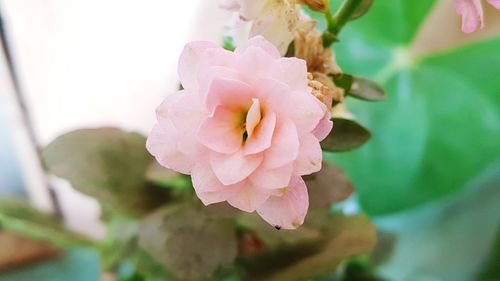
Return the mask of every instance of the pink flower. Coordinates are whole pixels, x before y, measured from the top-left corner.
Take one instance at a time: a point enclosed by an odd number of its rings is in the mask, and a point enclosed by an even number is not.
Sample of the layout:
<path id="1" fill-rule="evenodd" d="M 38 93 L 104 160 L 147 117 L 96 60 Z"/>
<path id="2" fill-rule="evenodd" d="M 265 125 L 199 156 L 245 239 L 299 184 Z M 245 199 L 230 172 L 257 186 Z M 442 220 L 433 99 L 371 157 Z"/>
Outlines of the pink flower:
<path id="1" fill-rule="evenodd" d="M 253 21 L 250 33 L 251 37 L 259 35 L 263 36 L 277 47 L 281 54 L 285 54 L 289 45 L 294 40 L 294 33 L 301 16 L 301 11 L 296 0 L 219 0 L 219 6 L 228 10 L 238 12 L 242 21 Z"/>
<path id="2" fill-rule="evenodd" d="M 209 42 L 192 42 L 185 47 L 178 65 L 179 76 L 184 89 L 167 97 L 157 110 L 158 123 L 154 128 L 147 141 L 147 148 L 164 167 L 191 175 L 196 194 L 205 205 L 225 201 L 237 208 L 249 212 L 257 211 L 269 224 L 292 230 L 302 224 L 308 208 L 308 193 L 301 176 L 321 170 L 322 152 L 319 142 L 331 131 L 332 126 L 326 107 L 313 96 L 308 86 L 306 62 L 296 58 L 282 58 L 276 48 L 261 36 L 251 39 L 233 53 Z"/>
<path id="3" fill-rule="evenodd" d="M 482 4 L 481 0 L 454 0 L 455 6 L 457 12 L 462 18 L 462 31 L 466 33 L 470 33 L 475 31 L 479 28 L 483 28 L 484 24 L 484 17 Z M 496 8 L 500 10 L 500 0 L 488 0 L 488 2 Z"/>

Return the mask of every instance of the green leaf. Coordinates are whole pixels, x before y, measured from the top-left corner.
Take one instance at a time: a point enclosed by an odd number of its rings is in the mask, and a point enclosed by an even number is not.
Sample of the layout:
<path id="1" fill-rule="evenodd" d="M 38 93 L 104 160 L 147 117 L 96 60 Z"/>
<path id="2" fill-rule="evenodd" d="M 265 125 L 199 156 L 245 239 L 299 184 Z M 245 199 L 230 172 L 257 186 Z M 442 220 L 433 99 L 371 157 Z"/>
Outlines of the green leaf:
<path id="1" fill-rule="evenodd" d="M 340 167 L 326 162 L 323 162 L 322 168 L 320 172 L 304 177 L 304 179 L 307 185 L 309 194 L 309 206 L 311 209 L 318 208 L 329 208 L 333 203 L 342 201 L 349 197 L 355 190 L 354 186 Z"/>
<path id="2" fill-rule="evenodd" d="M 365 78 L 353 76 L 349 74 L 344 74 L 337 76 L 331 76 L 334 81 L 335 85 L 340 87 L 344 89 L 346 95 L 363 100 L 370 101 L 382 101 L 387 99 L 387 96 L 383 88 L 375 82 Z"/>
<path id="3" fill-rule="evenodd" d="M 321 142 L 321 146 L 323 150 L 334 152 L 340 152 L 349 151 L 358 148 L 367 142 L 371 138 L 371 133 L 365 128 L 353 120 L 340 118 L 333 118 L 332 120 L 334 125 L 333 129 L 327 137 Z"/>
<path id="4" fill-rule="evenodd" d="M 389 93 L 389 99 L 384 103 L 368 104 L 352 99 L 347 100 L 348 109 L 374 134 L 372 140 L 360 149 L 348 154 L 326 155 L 327 159 L 342 166 L 356 185 L 362 207 L 370 214 L 385 214 L 411 208 L 453 193 L 463 188 L 469 180 L 482 172 L 500 157 L 498 142 L 500 138 L 500 84 L 493 78 L 500 75 L 498 48 L 500 41 L 497 37 L 420 57 L 412 51 L 412 42 L 436 1 L 427 0 L 417 1 L 395 0 L 391 1 L 375 1 L 371 11 L 364 17 L 348 25 L 341 35 L 341 42 L 335 45 L 339 65 L 347 72 L 373 79 Z"/>
<path id="5" fill-rule="evenodd" d="M 495 240 L 500 220 L 500 205 L 498 201 L 500 194 L 500 161 L 493 167 L 472 180 L 464 190 L 436 201 L 417 208 L 391 215 L 386 215 L 375 220 L 379 229 L 393 233 L 397 238 L 397 245 L 390 260 L 382 265 L 380 269 L 389 280 L 446 280 L 461 281 L 480 280 L 478 273 L 483 272 L 484 266 L 488 266 L 488 256 L 492 257 L 495 247 Z M 489 278 L 488 281 L 499 279 Z"/>
<path id="6" fill-rule="evenodd" d="M 181 280 L 206 280 L 214 275 L 221 266 L 229 264 L 235 259 L 237 252 L 236 232 L 234 228 L 234 221 L 227 219 L 217 219 L 205 216 L 203 211 L 187 205 L 174 205 L 159 210 L 146 218 L 142 224 L 139 236 L 139 245 L 161 263 L 177 278 Z"/>
<path id="7" fill-rule="evenodd" d="M 326 210 L 320 211 L 310 211 L 305 226 L 314 229 L 320 229 L 325 231 L 324 241 L 318 251 L 313 254 L 294 262 L 287 266 L 278 270 L 258 280 L 269 281 L 276 281 L 287 280 L 291 281 L 300 280 L 308 280 L 326 275 L 335 272 L 337 266 L 345 259 L 353 256 L 371 251 L 376 243 L 376 228 L 365 215 L 359 215 L 347 217 L 339 214 L 331 214 Z"/>
<path id="8" fill-rule="evenodd" d="M 490 255 L 487 260 L 484 267 L 481 271 L 478 278 L 481 281 L 496 280 L 500 279 L 500 266 L 499 268 L 500 260 L 500 224 L 497 232 L 496 237 L 490 251 Z"/>
<path id="9" fill-rule="evenodd" d="M 52 216 L 41 212 L 31 207 L 28 203 L 13 199 L 2 199 L 0 202 L 0 228 L 24 235 L 37 240 L 45 241 L 60 247 L 85 246 L 94 246 L 92 242 L 77 234 L 73 233 L 65 228 L 63 224 L 59 220 Z"/>
<path id="10" fill-rule="evenodd" d="M 154 209 L 169 200 L 169 191 L 155 188 L 148 183 L 145 176 L 147 169 L 153 160 L 145 148 L 145 139 L 142 135 L 126 132 L 112 128 L 102 128 L 100 129 L 84 129 L 71 132 L 57 138 L 43 150 L 43 159 L 50 172 L 69 181 L 79 191 L 96 198 L 104 208 L 126 213 L 132 215 L 142 215 Z"/>

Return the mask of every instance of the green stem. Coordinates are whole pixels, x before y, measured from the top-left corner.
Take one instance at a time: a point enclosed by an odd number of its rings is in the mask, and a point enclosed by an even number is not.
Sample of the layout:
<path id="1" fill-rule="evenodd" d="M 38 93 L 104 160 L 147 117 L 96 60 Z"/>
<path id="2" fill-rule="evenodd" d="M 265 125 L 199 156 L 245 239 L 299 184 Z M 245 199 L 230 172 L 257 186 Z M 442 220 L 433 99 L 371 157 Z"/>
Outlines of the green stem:
<path id="1" fill-rule="evenodd" d="M 329 12 L 325 12 L 325 16 L 327 23 L 327 30 L 323 34 L 323 44 L 325 48 L 330 47 L 337 39 L 339 33 L 344 26 L 351 18 L 361 4 L 362 4 L 363 0 L 345 0 L 333 17 Z"/>

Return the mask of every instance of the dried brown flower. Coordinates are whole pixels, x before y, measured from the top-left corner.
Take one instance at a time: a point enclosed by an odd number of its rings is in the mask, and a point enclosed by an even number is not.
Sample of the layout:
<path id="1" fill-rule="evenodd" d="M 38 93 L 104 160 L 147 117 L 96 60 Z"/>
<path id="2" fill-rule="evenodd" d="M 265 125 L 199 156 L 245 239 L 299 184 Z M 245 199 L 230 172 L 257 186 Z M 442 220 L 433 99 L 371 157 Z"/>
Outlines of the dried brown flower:
<path id="1" fill-rule="evenodd" d="M 344 98 L 344 91 L 335 85 L 333 81 L 329 75 L 336 75 L 342 73 L 335 60 L 334 51 L 330 48 L 324 48 L 321 32 L 317 30 L 315 21 L 310 20 L 301 22 L 296 31 L 294 43 L 295 52 L 295 56 L 306 61 L 309 74 L 309 85 L 313 90 L 313 95 L 326 105 L 329 110 L 336 104 L 343 102 Z"/>

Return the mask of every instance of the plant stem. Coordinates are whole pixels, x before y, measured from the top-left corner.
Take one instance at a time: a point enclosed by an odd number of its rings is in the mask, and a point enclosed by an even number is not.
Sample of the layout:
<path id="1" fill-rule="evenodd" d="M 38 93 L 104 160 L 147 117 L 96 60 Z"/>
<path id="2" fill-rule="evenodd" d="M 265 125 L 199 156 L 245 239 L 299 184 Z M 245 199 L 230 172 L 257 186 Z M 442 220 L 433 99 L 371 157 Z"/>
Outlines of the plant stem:
<path id="1" fill-rule="evenodd" d="M 325 48 L 330 47 L 333 42 L 337 41 L 338 34 L 346 23 L 350 20 L 352 16 L 360 5 L 365 0 L 345 0 L 333 17 L 329 12 L 325 12 L 325 18 L 327 22 L 327 30 L 323 34 L 323 44 Z"/>

